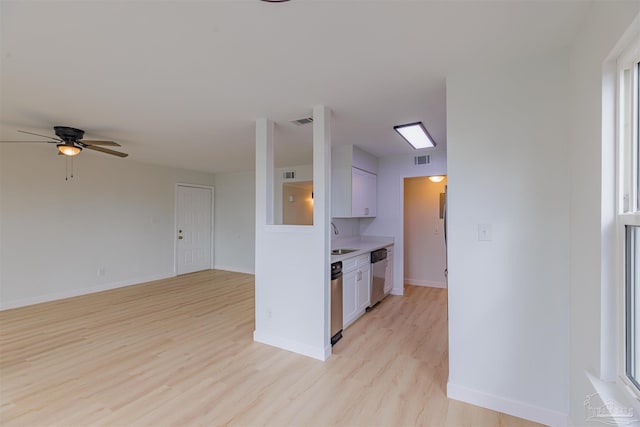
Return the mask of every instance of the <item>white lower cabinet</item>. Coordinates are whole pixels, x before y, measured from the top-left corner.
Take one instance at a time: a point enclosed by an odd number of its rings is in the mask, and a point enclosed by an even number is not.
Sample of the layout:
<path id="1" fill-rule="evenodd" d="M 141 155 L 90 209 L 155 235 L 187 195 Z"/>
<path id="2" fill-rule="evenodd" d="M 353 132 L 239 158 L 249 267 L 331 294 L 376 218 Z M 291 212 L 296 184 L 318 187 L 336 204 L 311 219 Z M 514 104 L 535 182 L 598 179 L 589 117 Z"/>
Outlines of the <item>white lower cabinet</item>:
<path id="1" fill-rule="evenodd" d="M 364 312 L 370 304 L 371 274 L 371 266 L 369 258 L 367 258 L 367 265 L 358 270 L 359 275 L 357 278 L 356 288 L 356 292 L 358 311 L 360 313 Z"/>
<path id="2" fill-rule="evenodd" d="M 352 271 L 348 273 L 343 273 L 343 328 L 354 321 L 357 316 L 358 307 L 356 294 L 357 282 L 357 271 Z"/>
<path id="3" fill-rule="evenodd" d="M 356 257 L 347 259 L 343 261 L 343 328 L 347 327 L 363 314 L 369 305 L 370 297 L 370 253 Z"/>

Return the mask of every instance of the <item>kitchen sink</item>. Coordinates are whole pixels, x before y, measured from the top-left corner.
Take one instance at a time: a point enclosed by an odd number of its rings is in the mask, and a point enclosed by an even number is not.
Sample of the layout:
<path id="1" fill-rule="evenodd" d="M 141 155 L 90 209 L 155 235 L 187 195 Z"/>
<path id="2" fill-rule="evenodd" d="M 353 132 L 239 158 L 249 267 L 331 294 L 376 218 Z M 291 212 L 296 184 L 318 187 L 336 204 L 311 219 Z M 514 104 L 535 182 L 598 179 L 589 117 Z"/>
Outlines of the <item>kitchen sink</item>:
<path id="1" fill-rule="evenodd" d="M 331 251 L 331 255 L 342 255 L 357 251 L 357 249 L 335 249 Z"/>

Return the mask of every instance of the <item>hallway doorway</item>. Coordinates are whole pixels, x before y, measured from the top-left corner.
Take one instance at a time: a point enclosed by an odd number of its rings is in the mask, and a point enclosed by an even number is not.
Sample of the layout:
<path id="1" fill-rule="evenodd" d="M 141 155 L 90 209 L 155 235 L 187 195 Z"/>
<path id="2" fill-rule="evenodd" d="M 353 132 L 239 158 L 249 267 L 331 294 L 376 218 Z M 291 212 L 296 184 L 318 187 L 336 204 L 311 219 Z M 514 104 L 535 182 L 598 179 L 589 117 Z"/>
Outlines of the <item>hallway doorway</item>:
<path id="1" fill-rule="evenodd" d="M 443 288 L 447 288 L 446 269 L 445 208 L 447 177 L 443 176 L 438 177 L 424 177 L 404 178 L 404 284 L 411 285 Z"/>

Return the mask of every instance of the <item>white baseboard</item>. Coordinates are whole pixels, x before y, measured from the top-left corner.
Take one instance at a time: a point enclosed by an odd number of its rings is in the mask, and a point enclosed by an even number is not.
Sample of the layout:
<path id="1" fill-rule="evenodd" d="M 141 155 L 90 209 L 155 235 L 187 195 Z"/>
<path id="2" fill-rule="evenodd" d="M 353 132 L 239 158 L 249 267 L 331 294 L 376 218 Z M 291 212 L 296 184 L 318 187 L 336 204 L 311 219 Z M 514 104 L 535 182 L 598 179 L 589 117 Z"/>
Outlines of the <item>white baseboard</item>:
<path id="1" fill-rule="evenodd" d="M 390 292 L 391 295 L 402 296 L 404 295 L 404 287 L 396 288 L 398 287 L 393 287 Z"/>
<path id="2" fill-rule="evenodd" d="M 64 291 L 51 293 L 37 296 L 10 301 L 0 301 L 0 311 L 32 305 L 90 294 L 110 290 L 158 280 L 175 277 L 175 273 L 167 273 L 128 280 L 95 286 Z"/>
<path id="3" fill-rule="evenodd" d="M 417 279 L 405 278 L 404 282 L 408 285 L 439 288 L 446 288 L 447 286 L 446 282 L 440 282 L 428 281 Z"/>
<path id="4" fill-rule="evenodd" d="M 567 427 L 569 418 L 567 414 L 507 398 L 475 390 L 448 382 L 447 385 L 447 397 L 453 399 L 525 419 L 553 427 Z"/>
<path id="5" fill-rule="evenodd" d="M 295 341 L 269 334 L 265 334 L 254 330 L 254 341 L 296 353 L 322 361 L 326 361 L 331 355 L 331 345 L 324 348 L 319 348 Z"/>
<path id="6" fill-rule="evenodd" d="M 213 269 L 241 273 L 255 275 L 255 270 L 253 269 L 248 269 L 241 267 L 231 266 L 219 265 L 215 265 Z"/>

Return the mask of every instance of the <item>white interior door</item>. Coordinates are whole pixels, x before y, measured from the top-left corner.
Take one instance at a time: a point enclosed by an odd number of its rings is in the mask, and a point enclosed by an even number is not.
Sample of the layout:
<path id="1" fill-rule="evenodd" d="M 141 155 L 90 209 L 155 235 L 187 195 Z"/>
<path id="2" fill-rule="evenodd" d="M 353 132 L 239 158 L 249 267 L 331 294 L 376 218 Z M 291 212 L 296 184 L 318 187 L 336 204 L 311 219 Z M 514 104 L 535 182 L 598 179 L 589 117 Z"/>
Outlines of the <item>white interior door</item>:
<path id="1" fill-rule="evenodd" d="M 179 275 L 212 268 L 212 240 L 213 218 L 212 211 L 213 189 L 209 187 L 199 187 L 183 185 L 178 185 L 176 192 L 176 227 L 176 271 Z"/>

